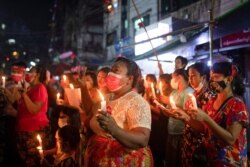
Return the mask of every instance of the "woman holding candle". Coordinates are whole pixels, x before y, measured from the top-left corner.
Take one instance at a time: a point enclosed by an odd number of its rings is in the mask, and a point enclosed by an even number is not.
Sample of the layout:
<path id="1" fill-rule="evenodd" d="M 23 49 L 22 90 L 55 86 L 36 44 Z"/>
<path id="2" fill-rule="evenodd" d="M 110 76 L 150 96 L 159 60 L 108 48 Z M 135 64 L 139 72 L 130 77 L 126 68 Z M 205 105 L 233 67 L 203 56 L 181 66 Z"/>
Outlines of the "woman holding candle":
<path id="1" fill-rule="evenodd" d="M 46 89 L 43 83 L 46 78 L 46 69 L 41 66 L 35 66 L 30 70 L 29 75 L 26 75 L 26 81 L 30 83 L 30 87 L 24 87 L 17 96 L 19 99 L 17 105 L 18 110 L 17 119 L 17 127 L 16 125 L 17 133 L 17 144 L 19 153 L 26 166 L 40 166 L 40 159 L 39 154 L 36 148 L 38 144 L 36 137 L 38 133 L 41 135 L 42 139 L 45 139 L 45 134 L 46 136 L 49 129 L 45 127 L 47 127 L 49 122 L 46 114 L 48 106 L 48 97 Z M 46 140 L 43 140 L 43 146 L 47 145 Z"/>
<path id="2" fill-rule="evenodd" d="M 151 111 L 151 122 L 152 120 L 151 129 L 151 134 L 149 140 L 149 145 L 152 152 L 153 157 L 154 161 L 154 166 L 160 166 L 158 167 L 164 166 L 164 138 L 161 138 L 164 133 L 162 130 L 163 130 L 163 128 L 159 128 L 162 124 L 162 116 L 160 110 L 160 108 L 156 105 L 154 101 L 157 100 L 158 94 L 156 94 L 156 90 L 157 82 L 156 76 L 153 74 L 148 74 L 146 75 L 145 86 L 145 92 L 144 96 L 145 100 L 149 103 Z"/>
<path id="3" fill-rule="evenodd" d="M 189 82 L 192 87 L 194 90 L 193 94 L 189 94 L 188 100 L 185 104 L 185 108 L 188 109 L 192 109 L 197 110 L 197 105 L 200 109 L 201 108 L 207 103 L 210 98 L 214 96 L 214 95 L 208 88 L 209 75 L 210 71 L 209 67 L 204 63 L 196 63 L 188 67 Z M 200 150 L 201 146 L 202 140 L 204 138 L 204 134 L 192 128 L 192 126 L 200 126 L 200 123 L 197 123 L 197 121 L 190 119 L 191 120 L 186 123 L 183 136 L 182 153 L 182 166 L 184 167 L 195 166 L 203 166 L 202 161 L 202 157 L 204 157 L 205 152 L 201 152 L 206 150 Z M 198 153 L 197 149 L 198 147 L 199 149 L 199 153 Z"/>
<path id="4" fill-rule="evenodd" d="M 152 166 L 153 164 L 152 158 L 150 150 L 147 146 L 150 134 L 151 122 L 151 117 L 149 105 L 147 103 L 142 97 L 133 90 L 136 85 L 140 75 L 140 70 L 136 63 L 125 58 L 119 57 L 116 60 L 107 78 L 107 86 L 112 93 L 106 98 L 108 108 L 111 110 L 111 115 L 107 112 L 99 111 L 90 121 L 90 127 L 95 134 L 89 139 L 85 156 L 85 166 L 128 166 L 143 167 Z"/>
<path id="5" fill-rule="evenodd" d="M 210 83 L 211 90 L 212 90 L 218 95 L 215 97 L 210 99 L 206 105 L 202 109 L 198 109 L 196 112 L 192 110 L 192 116 L 197 120 L 203 122 L 204 126 L 203 131 L 207 133 L 204 143 L 207 151 L 207 159 L 210 166 L 238 166 L 247 167 L 247 152 L 246 148 L 247 144 L 246 133 L 246 129 L 248 126 L 248 113 L 245 105 L 243 101 L 239 98 L 243 95 L 244 91 L 244 86 L 241 78 L 240 77 L 235 66 L 228 62 L 218 62 L 220 63 L 215 63 L 212 67 L 210 75 L 211 80 Z"/>
<path id="6" fill-rule="evenodd" d="M 172 110 L 169 112 L 164 112 L 165 115 L 169 117 L 168 124 L 168 133 L 165 154 L 166 152 L 166 166 L 181 166 L 181 145 L 183 137 L 183 133 L 185 125 L 184 121 L 179 119 L 181 119 L 188 120 L 189 118 L 187 114 L 186 115 L 176 114 L 179 109 L 184 110 L 186 101 L 188 99 L 189 93 L 193 93 L 193 89 L 188 85 L 188 77 L 185 70 L 183 69 L 176 69 L 172 75 L 172 78 L 170 83 L 172 88 L 176 90 L 171 92 L 170 96 L 173 98 L 173 102 L 177 109 L 174 109 L 172 104 Z"/>

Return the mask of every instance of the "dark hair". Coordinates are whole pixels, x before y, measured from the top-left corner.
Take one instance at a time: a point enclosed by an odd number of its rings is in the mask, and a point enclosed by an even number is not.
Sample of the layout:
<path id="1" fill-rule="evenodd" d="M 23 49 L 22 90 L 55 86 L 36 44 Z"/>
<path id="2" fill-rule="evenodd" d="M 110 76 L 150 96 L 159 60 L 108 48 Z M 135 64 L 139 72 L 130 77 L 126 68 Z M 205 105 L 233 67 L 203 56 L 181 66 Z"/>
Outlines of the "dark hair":
<path id="1" fill-rule="evenodd" d="M 187 76 L 186 70 L 182 69 L 177 69 L 173 72 L 175 73 L 173 74 L 180 75 L 184 78 L 184 80 L 188 81 L 189 79 L 188 78 L 188 74 Z"/>
<path id="2" fill-rule="evenodd" d="M 138 82 L 141 78 L 141 71 L 138 65 L 133 61 L 123 57 L 119 57 L 114 61 L 117 62 L 121 62 L 125 63 L 126 66 L 128 71 L 127 75 L 129 76 L 133 76 L 132 88 L 134 88 L 136 86 Z"/>
<path id="3" fill-rule="evenodd" d="M 79 129 L 77 127 L 70 125 L 66 125 L 58 130 L 58 136 L 60 137 L 61 141 L 60 140 L 60 145 L 62 152 L 66 153 L 70 153 L 72 151 L 76 150 L 80 142 L 80 136 Z"/>
<path id="4" fill-rule="evenodd" d="M 59 116 L 60 112 L 61 112 L 66 115 L 69 116 L 70 119 L 69 122 L 70 120 L 69 124 L 74 126 L 80 128 L 81 124 L 80 118 L 80 114 L 78 108 L 71 106 L 62 105 L 58 105 L 55 107 L 55 111 L 54 111 L 57 115 L 57 119 Z"/>
<path id="5" fill-rule="evenodd" d="M 136 84 L 136 89 L 138 94 L 144 95 L 145 91 L 144 83 L 144 79 L 140 79 L 138 82 L 137 86 Z"/>
<path id="6" fill-rule="evenodd" d="M 161 79 L 165 81 L 166 83 L 170 83 L 170 82 L 172 78 L 171 74 L 161 74 L 159 77 L 159 79 Z"/>
<path id="7" fill-rule="evenodd" d="M 182 63 L 182 64 L 186 66 L 188 62 L 187 58 L 186 58 L 182 56 L 177 56 L 175 59 L 175 60 L 180 59 Z"/>
<path id="8" fill-rule="evenodd" d="M 188 72 L 189 70 L 189 69 L 193 68 L 194 69 L 202 76 L 205 76 L 207 81 L 209 81 L 210 77 L 210 70 L 206 63 L 198 62 L 199 63 L 192 64 L 192 65 L 188 67 Z"/>
<path id="9" fill-rule="evenodd" d="M 85 76 L 90 76 L 93 82 L 93 87 L 96 87 L 94 88 L 98 87 L 97 78 L 97 77 L 96 73 L 95 73 L 91 71 L 87 71 L 85 74 Z"/>
<path id="10" fill-rule="evenodd" d="M 111 71 L 111 68 L 109 67 L 104 67 L 100 68 L 97 72 L 97 75 L 99 72 L 103 72 L 107 74 Z"/>
<path id="11" fill-rule="evenodd" d="M 27 66 L 25 62 L 21 61 L 18 62 L 14 63 L 13 62 L 12 66 L 19 66 L 20 67 L 27 68 Z"/>
<path id="12" fill-rule="evenodd" d="M 150 78 L 155 84 L 157 81 L 156 76 L 153 74 L 147 74 L 146 77 L 146 79 Z"/>
<path id="13" fill-rule="evenodd" d="M 46 75 L 47 71 L 47 70 L 44 66 L 40 65 L 37 65 L 33 67 L 32 68 L 31 70 L 35 69 L 36 70 L 36 74 L 37 72 L 40 76 L 39 75 L 39 80 L 42 84 L 43 83 L 46 81 L 47 77 Z"/>
<path id="14" fill-rule="evenodd" d="M 231 86 L 232 90 L 235 95 L 242 96 L 244 94 L 245 90 L 245 89 L 244 85 L 243 80 L 239 72 L 238 70 L 237 72 L 237 68 L 236 66 L 229 62 L 217 62 L 219 63 L 214 63 L 211 70 L 212 71 L 215 73 L 219 73 L 224 75 L 225 77 L 229 76 L 233 76 L 233 80 L 231 84 Z"/>

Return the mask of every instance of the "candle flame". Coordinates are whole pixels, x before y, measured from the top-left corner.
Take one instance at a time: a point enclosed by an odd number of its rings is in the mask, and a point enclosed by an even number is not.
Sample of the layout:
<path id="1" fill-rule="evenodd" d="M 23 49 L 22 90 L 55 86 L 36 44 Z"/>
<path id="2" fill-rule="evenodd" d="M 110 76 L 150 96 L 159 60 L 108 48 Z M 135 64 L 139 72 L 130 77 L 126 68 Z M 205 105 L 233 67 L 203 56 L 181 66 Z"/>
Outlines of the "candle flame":
<path id="1" fill-rule="evenodd" d="M 42 147 L 40 146 L 35 147 L 39 150 L 42 150 Z"/>
<path id="2" fill-rule="evenodd" d="M 65 82 L 67 78 L 66 75 L 63 75 L 63 79 Z"/>
<path id="3" fill-rule="evenodd" d="M 2 76 L 2 80 L 6 80 L 6 77 L 4 76 Z"/>
<path id="4" fill-rule="evenodd" d="M 100 90 L 97 90 L 99 95 L 101 99 L 101 101 L 104 101 L 105 100 L 103 95 Z"/>
<path id="5" fill-rule="evenodd" d="M 153 90 L 154 86 L 154 83 L 151 83 L 151 87 Z"/>
<path id="6" fill-rule="evenodd" d="M 38 133 L 37 138 L 39 142 L 40 144 L 42 140 L 39 134 Z"/>
<path id="7" fill-rule="evenodd" d="M 57 99 L 61 98 L 60 97 L 60 93 L 57 93 Z"/>
<path id="8" fill-rule="evenodd" d="M 74 87 L 72 83 L 70 83 L 69 86 L 71 89 L 74 89 Z"/>
<path id="9" fill-rule="evenodd" d="M 162 82 L 160 80 L 159 85 L 159 90 L 161 95 L 163 95 L 162 86 Z"/>
<path id="10" fill-rule="evenodd" d="M 170 96 L 169 100 L 170 100 L 171 107 L 174 109 L 176 109 L 177 108 L 174 101 L 173 96 Z"/>

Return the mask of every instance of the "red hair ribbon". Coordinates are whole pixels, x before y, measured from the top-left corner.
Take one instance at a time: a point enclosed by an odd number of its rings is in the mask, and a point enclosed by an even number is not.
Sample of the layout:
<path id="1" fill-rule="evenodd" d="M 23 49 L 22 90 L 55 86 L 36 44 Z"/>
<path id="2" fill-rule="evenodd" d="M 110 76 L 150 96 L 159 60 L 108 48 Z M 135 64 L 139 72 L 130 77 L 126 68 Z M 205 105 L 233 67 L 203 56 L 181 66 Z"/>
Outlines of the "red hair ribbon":
<path id="1" fill-rule="evenodd" d="M 237 74 L 237 69 L 235 65 L 232 65 L 231 69 L 232 67 L 231 71 L 232 69 L 232 75 L 234 78 Z"/>

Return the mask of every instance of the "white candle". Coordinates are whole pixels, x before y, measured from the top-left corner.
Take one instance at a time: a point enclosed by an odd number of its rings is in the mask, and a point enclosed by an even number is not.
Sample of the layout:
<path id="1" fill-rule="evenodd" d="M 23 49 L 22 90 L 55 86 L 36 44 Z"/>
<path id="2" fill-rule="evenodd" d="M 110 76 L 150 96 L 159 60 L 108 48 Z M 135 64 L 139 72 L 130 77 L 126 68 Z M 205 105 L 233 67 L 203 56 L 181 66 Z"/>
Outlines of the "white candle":
<path id="1" fill-rule="evenodd" d="M 156 100 L 153 101 L 153 102 L 162 109 L 165 110 L 167 110 L 165 106 L 164 106 L 159 102 Z"/>
<path id="2" fill-rule="evenodd" d="M 60 98 L 60 93 L 57 93 L 57 100 L 61 99 Z"/>
<path id="3" fill-rule="evenodd" d="M 39 142 L 39 146 L 37 148 L 39 152 L 42 159 L 44 158 L 43 154 L 42 141 L 42 140 L 39 134 L 38 133 L 37 138 Z"/>
<path id="4" fill-rule="evenodd" d="M 197 108 L 197 104 L 195 96 L 191 93 L 189 93 L 190 99 L 191 97 L 192 105 L 192 109 L 197 110 L 198 106 Z"/>
<path id="5" fill-rule="evenodd" d="M 71 83 L 70 82 L 69 87 L 72 89 L 74 89 L 74 85 Z"/>
<path id="6" fill-rule="evenodd" d="M 67 79 L 66 75 L 63 75 L 63 81 L 65 82 Z"/>
<path id="7" fill-rule="evenodd" d="M 159 83 L 159 89 L 160 95 L 163 95 L 162 84 L 161 80 Z"/>
<path id="8" fill-rule="evenodd" d="M 173 96 L 170 96 L 169 101 L 170 99 L 170 104 L 172 109 L 177 109 L 176 105 L 174 101 Z"/>
<path id="9" fill-rule="evenodd" d="M 106 103 L 105 99 L 100 90 L 97 90 L 100 96 L 101 100 L 101 111 L 105 111 L 106 113 L 107 110 Z"/>
<path id="10" fill-rule="evenodd" d="M 154 85 L 155 84 L 151 83 L 151 89 L 153 98 L 156 99 L 156 95 L 154 87 Z"/>
<path id="11" fill-rule="evenodd" d="M 2 76 L 2 87 L 5 88 L 6 78 L 5 76 Z"/>

